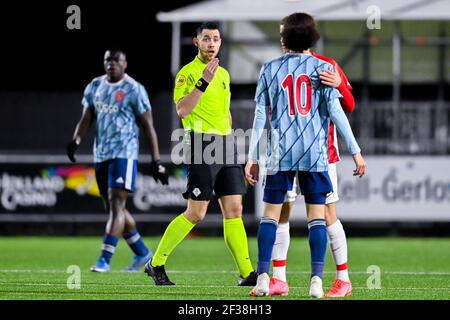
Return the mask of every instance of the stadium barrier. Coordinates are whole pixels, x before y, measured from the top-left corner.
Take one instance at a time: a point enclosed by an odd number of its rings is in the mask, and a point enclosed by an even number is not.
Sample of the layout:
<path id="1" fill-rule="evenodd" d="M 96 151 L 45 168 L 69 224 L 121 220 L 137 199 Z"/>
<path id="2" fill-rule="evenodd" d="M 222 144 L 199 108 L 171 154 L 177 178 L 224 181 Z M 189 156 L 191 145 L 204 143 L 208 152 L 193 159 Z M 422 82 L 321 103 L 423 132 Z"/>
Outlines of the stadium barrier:
<path id="1" fill-rule="evenodd" d="M 7 222 L 96 222 L 105 222 L 107 218 L 104 211 L 103 205 L 95 178 L 95 172 L 92 164 L 87 161 L 75 164 L 69 164 L 63 161 L 44 163 L 0 163 L 0 221 Z M 175 166 L 169 162 L 165 164 L 169 174 L 169 186 L 164 186 L 156 182 L 148 173 L 150 169 L 149 163 L 141 162 L 138 167 L 135 192 L 130 194 L 127 204 L 128 210 L 133 213 L 137 220 L 143 222 L 167 222 L 186 209 L 186 200 L 181 196 L 186 188 L 186 168 L 182 166 Z M 207 215 L 214 216 L 213 220 L 221 223 L 222 219 L 220 208 L 217 201 L 212 201 Z M 254 211 L 253 192 L 244 197 L 244 214 L 251 215 Z"/>
<path id="2" fill-rule="evenodd" d="M 338 191 L 340 199 L 337 205 L 338 215 L 342 220 L 367 223 L 388 222 L 450 222 L 450 174 L 449 170 L 450 156 L 369 156 L 365 157 L 367 165 L 367 174 L 362 178 L 353 177 L 354 164 L 351 157 L 346 156 L 337 164 L 338 180 Z M 291 216 L 292 220 L 306 220 L 305 209 L 303 197 L 299 196 L 296 201 L 295 208 Z M 256 216 L 262 216 L 262 188 L 259 184 L 256 193 Z"/>

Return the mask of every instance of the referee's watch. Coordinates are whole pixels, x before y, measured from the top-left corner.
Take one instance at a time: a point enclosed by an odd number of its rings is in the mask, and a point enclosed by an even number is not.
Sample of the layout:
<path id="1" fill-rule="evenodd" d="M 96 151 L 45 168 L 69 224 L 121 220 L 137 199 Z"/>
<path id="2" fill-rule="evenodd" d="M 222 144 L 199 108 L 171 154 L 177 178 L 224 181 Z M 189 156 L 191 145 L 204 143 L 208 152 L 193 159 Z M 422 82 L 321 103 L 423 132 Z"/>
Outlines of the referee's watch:
<path id="1" fill-rule="evenodd" d="M 195 85 L 196 88 L 202 92 L 206 92 L 205 91 L 207 88 L 209 84 L 203 77 L 199 79 Z"/>

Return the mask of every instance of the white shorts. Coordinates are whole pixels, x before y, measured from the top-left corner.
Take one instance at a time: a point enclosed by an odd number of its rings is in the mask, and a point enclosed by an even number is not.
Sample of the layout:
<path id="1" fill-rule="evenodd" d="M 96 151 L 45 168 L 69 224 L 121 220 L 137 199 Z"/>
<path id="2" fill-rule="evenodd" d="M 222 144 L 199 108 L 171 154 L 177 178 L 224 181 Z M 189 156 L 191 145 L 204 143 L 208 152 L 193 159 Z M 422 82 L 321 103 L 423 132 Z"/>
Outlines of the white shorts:
<path id="1" fill-rule="evenodd" d="M 329 193 L 326 200 L 326 204 L 336 203 L 339 199 L 338 192 L 337 169 L 336 163 L 330 163 L 329 165 L 329 169 L 328 173 L 331 181 L 332 182 L 333 192 Z M 295 176 L 292 190 L 288 190 L 286 194 L 284 202 L 295 202 L 296 198 L 300 193 L 300 189 L 298 185 L 297 178 L 297 176 Z"/>

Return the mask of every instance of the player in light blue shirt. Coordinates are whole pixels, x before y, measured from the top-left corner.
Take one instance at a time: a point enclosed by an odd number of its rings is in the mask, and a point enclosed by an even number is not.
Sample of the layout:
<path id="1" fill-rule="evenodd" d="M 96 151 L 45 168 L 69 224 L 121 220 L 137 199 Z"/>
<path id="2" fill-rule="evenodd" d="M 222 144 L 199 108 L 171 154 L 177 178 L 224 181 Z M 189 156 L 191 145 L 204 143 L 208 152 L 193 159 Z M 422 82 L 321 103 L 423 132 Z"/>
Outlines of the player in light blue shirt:
<path id="1" fill-rule="evenodd" d="M 257 105 L 253 128 L 256 135 L 251 141 L 249 160 L 259 160 L 257 144 L 265 126 L 266 120 L 269 119 L 269 127 L 268 160 L 267 169 L 271 171 L 301 171 L 322 172 L 328 170 L 328 131 L 330 119 L 339 126 L 340 132 L 344 137 L 351 154 L 356 154 L 360 151 L 339 101 L 341 95 L 337 89 L 321 84 L 319 74 L 323 69 L 334 70 L 332 65 L 309 54 L 302 54 L 294 52 L 290 52 L 265 64 L 262 68 L 257 87 L 255 99 Z"/>
<path id="2" fill-rule="evenodd" d="M 298 13 L 284 18 L 280 30 L 282 47 L 286 54 L 263 65 L 258 82 L 255 99 L 256 106 L 252 137 L 250 142 L 249 157 L 245 172 L 247 180 L 253 185 L 259 180 L 259 163 L 261 159 L 260 142 L 268 119 L 267 162 L 266 166 L 268 172 L 265 177 L 264 196 L 265 208 L 258 232 L 258 281 L 250 294 L 254 296 L 271 295 L 269 273 L 271 257 L 277 226 L 286 192 L 292 188 L 293 178 L 297 173 L 301 191 L 305 198 L 308 223 L 311 260 L 310 296 L 318 298 L 323 297 L 322 278 L 327 242 L 327 235 L 325 219 L 325 202 L 327 194 L 333 190 L 328 173 L 328 130 L 331 119 L 342 136 L 356 164 L 355 175 L 363 176 L 365 172 L 365 164 L 347 119 L 339 103 L 340 93 L 335 89 L 321 84 L 319 75 L 323 69 L 333 70 L 333 66 L 310 55 L 308 49 L 314 46 L 319 37 L 312 19 L 307 28 L 298 28 L 299 23 L 304 24 Z"/>
<path id="3" fill-rule="evenodd" d="M 127 62 L 125 53 L 118 49 L 111 49 L 106 51 L 104 58 L 105 75 L 96 78 L 86 87 L 82 101 L 83 109 L 82 116 L 76 127 L 73 139 L 67 146 L 67 155 L 72 162 L 76 161 L 74 155 L 83 138 L 87 133 L 92 123 L 96 124 L 96 133 L 94 145 L 94 164 L 98 186 L 110 216 L 106 226 L 106 232 L 103 242 L 101 255 L 95 265 L 91 267 L 91 271 L 98 272 L 110 272 L 110 261 L 114 253 L 119 237 L 123 236 L 134 253 L 133 259 L 126 271 L 135 272 L 152 258 L 152 253 L 143 242 L 136 228 L 135 220 L 126 208 L 126 200 L 129 193 L 134 191 L 135 180 L 137 173 L 137 164 L 139 148 L 139 127 L 143 130 L 145 136 L 151 147 L 152 160 L 151 165 L 151 173 L 155 179 L 163 184 L 168 184 L 168 179 L 164 167 L 159 163 L 160 158 L 157 135 L 154 129 L 150 103 L 146 90 L 142 85 L 125 73 Z"/>
<path id="4" fill-rule="evenodd" d="M 110 83 L 105 75 L 96 78 L 85 88 L 82 104 L 84 108 L 92 108 L 96 117 L 97 130 L 94 145 L 94 162 L 97 163 L 116 158 L 124 158 L 134 160 L 138 160 L 139 140 L 139 129 L 136 120 L 136 116 L 152 110 L 146 90 L 143 86 L 125 73 L 122 79 L 115 83 Z"/>

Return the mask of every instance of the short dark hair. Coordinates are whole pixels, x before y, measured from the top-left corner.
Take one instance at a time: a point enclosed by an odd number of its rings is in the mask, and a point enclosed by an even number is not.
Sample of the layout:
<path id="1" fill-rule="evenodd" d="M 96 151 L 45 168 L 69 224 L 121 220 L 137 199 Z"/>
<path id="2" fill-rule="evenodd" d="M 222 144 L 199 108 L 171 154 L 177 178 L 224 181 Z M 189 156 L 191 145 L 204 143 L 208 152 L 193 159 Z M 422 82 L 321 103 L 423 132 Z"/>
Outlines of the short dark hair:
<path id="1" fill-rule="evenodd" d="M 123 48 L 117 47 L 112 47 L 108 48 L 105 52 L 105 54 L 108 50 L 110 52 L 111 56 L 115 55 L 117 53 L 122 54 L 125 58 L 125 60 L 127 56 L 125 50 Z"/>
<path id="2" fill-rule="evenodd" d="M 320 38 L 320 34 L 316 28 L 315 22 L 313 17 L 305 13 L 295 13 L 285 17 L 281 21 L 281 25 L 283 25 L 283 29 L 281 33 L 282 43 L 285 48 L 293 51 L 300 52 L 308 49 L 314 46 Z"/>
<path id="3" fill-rule="evenodd" d="M 204 29 L 211 30 L 219 30 L 220 33 L 220 28 L 218 23 L 214 22 L 203 22 L 196 30 L 196 34 L 197 36 L 201 34 Z"/>

